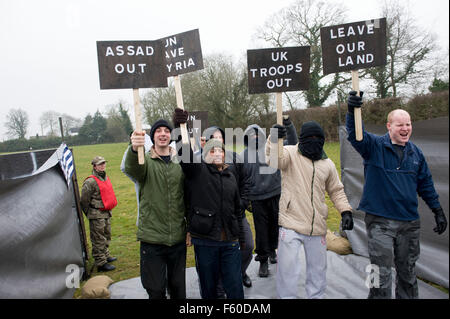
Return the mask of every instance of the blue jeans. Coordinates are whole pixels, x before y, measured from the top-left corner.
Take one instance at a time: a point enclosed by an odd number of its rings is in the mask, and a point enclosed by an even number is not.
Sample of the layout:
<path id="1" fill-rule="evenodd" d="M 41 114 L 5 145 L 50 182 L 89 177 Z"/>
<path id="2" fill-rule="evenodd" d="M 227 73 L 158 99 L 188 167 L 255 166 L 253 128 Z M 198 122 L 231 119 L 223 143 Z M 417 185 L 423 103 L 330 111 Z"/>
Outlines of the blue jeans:
<path id="1" fill-rule="evenodd" d="M 194 246 L 196 262 L 200 284 L 200 293 L 203 299 L 217 299 L 217 284 L 220 277 L 222 280 L 222 284 L 228 299 L 244 299 L 244 295 L 242 283 L 241 262 L 241 256 L 239 242 L 223 242 L 210 240 L 206 239 L 192 238 L 192 242 Z"/>

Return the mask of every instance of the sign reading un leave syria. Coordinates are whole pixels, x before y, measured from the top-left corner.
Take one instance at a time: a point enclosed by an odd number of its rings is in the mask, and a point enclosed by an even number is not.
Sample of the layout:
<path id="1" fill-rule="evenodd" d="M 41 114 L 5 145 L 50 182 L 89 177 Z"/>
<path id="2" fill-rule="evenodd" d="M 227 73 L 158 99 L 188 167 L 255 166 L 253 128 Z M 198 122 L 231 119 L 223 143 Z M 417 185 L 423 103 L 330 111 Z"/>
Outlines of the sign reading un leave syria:
<path id="1" fill-rule="evenodd" d="M 165 60 L 163 54 L 163 49 L 160 41 L 97 41 L 97 49 L 100 83 L 100 89 L 148 88 L 163 87 L 167 87 L 167 74 L 165 71 Z"/>
<path id="2" fill-rule="evenodd" d="M 248 84 L 250 94 L 307 90 L 309 87 L 310 51 L 310 46 L 293 47 L 247 50 Z"/>
<path id="3" fill-rule="evenodd" d="M 174 76 L 195 71 L 198 70 L 203 69 L 203 60 L 199 32 L 198 28 L 190 31 L 184 32 L 161 39 L 165 58 L 165 66 L 168 76 Z"/>
<path id="4" fill-rule="evenodd" d="M 323 65 L 323 73 L 327 74 L 367 68 L 386 64 L 386 18 L 371 20 L 320 28 Z"/>

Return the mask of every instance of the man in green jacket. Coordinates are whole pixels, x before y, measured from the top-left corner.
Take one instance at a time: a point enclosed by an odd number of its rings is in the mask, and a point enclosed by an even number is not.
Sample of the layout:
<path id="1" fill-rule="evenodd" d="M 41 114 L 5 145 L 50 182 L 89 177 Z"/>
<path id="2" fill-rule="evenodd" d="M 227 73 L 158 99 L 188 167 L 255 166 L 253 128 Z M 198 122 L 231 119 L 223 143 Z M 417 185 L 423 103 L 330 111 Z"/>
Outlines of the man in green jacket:
<path id="1" fill-rule="evenodd" d="M 181 167 L 176 158 L 176 150 L 170 147 L 172 126 L 165 120 L 158 120 L 152 126 L 150 135 L 153 145 L 149 152 L 145 154 L 145 165 L 139 165 L 137 149 L 145 144 L 145 132 L 141 133 L 133 132 L 131 139 L 131 144 L 125 160 L 125 172 L 139 183 L 139 218 L 137 238 L 141 243 L 140 256 L 141 282 L 148 294 L 150 299 L 166 299 L 166 278 L 171 299 L 186 299 L 185 275 L 186 253 L 186 228 L 184 194 L 184 177 Z"/>

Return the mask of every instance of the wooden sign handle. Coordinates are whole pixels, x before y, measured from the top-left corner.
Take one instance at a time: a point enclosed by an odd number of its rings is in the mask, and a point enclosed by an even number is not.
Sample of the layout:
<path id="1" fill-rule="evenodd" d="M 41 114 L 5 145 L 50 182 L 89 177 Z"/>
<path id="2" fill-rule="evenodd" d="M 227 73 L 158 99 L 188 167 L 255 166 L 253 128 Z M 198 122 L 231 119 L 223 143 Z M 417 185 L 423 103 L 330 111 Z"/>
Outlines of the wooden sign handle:
<path id="1" fill-rule="evenodd" d="M 277 119 L 277 124 L 282 125 L 283 125 L 282 112 L 283 112 L 282 105 L 282 92 L 277 92 L 276 95 L 276 99 Z M 280 156 L 282 152 L 283 148 L 283 140 L 284 139 L 280 138 L 278 140 L 278 156 Z"/>
<path id="2" fill-rule="evenodd" d="M 136 127 L 136 132 L 142 132 L 141 113 L 139 90 L 140 89 L 133 89 L 134 104 L 134 108 Z M 138 161 L 139 165 L 143 165 L 144 163 L 144 148 L 145 147 L 142 146 L 138 147 Z"/>
<path id="3" fill-rule="evenodd" d="M 184 110 L 183 98 L 182 95 L 181 84 L 180 79 L 178 75 L 177 74 L 174 78 L 175 89 L 176 95 L 177 107 L 183 110 Z M 185 144 L 189 144 L 189 138 L 187 130 L 186 123 L 183 123 L 180 125 L 182 137 L 182 143 Z"/>
<path id="4" fill-rule="evenodd" d="M 355 130 L 355 132 L 357 141 L 361 141 L 363 140 L 362 127 L 362 120 L 361 109 L 362 108 L 358 107 L 354 109 Z M 357 96 L 360 96 L 359 85 L 359 79 L 358 70 L 353 70 L 351 71 L 352 77 L 352 89 L 357 92 Z"/>

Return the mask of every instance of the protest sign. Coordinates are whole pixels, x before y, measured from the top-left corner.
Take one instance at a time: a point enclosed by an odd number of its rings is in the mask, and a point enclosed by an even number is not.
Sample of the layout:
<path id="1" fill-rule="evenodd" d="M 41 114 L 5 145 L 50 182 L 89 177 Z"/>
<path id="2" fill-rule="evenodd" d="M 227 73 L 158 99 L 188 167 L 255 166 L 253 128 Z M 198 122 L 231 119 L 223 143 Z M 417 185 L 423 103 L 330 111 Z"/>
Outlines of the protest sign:
<path id="1" fill-rule="evenodd" d="M 275 48 L 252 50 L 247 50 L 248 85 L 250 94 L 307 90 L 309 86 L 310 46 L 298 47 Z"/>
<path id="2" fill-rule="evenodd" d="M 100 85 L 101 89 L 149 88 L 160 87 L 167 87 L 167 74 L 164 67 L 163 49 L 159 41 L 97 41 L 97 49 L 99 73 Z"/>
<path id="3" fill-rule="evenodd" d="M 301 47 L 269 48 L 265 49 L 247 50 L 248 85 L 250 94 L 267 93 L 276 92 L 277 124 L 282 125 L 282 92 L 304 90 L 309 89 L 310 51 L 310 46 L 303 46 Z M 282 139 L 279 139 L 278 144 L 279 153 L 282 147 Z"/>
<path id="4" fill-rule="evenodd" d="M 167 73 L 164 66 L 165 60 L 163 54 L 163 49 L 160 41 L 97 41 L 97 51 L 99 71 L 100 89 L 116 89 L 133 88 L 133 94 L 136 128 L 137 133 L 142 131 L 140 104 L 139 88 L 146 88 L 167 87 Z M 138 161 L 140 165 L 144 164 L 144 147 L 138 147 Z"/>
<path id="5" fill-rule="evenodd" d="M 165 66 L 168 76 L 174 76 L 174 82 L 176 94 L 177 107 L 184 110 L 184 106 L 180 79 L 179 75 L 203 69 L 203 61 L 199 33 L 199 29 L 192 30 L 169 36 L 159 40 L 162 44 L 164 48 Z M 188 135 L 185 123 L 180 125 L 183 144 L 188 144 Z"/>
<path id="6" fill-rule="evenodd" d="M 348 71 L 352 71 L 352 88 L 359 94 L 359 79 L 358 70 L 361 69 L 384 65 L 386 64 L 386 18 L 378 19 L 325 27 L 320 29 L 321 37 L 323 67 L 323 73 L 326 74 Z M 362 141 L 362 131 L 361 108 L 355 108 L 355 122 L 356 140 Z"/>

